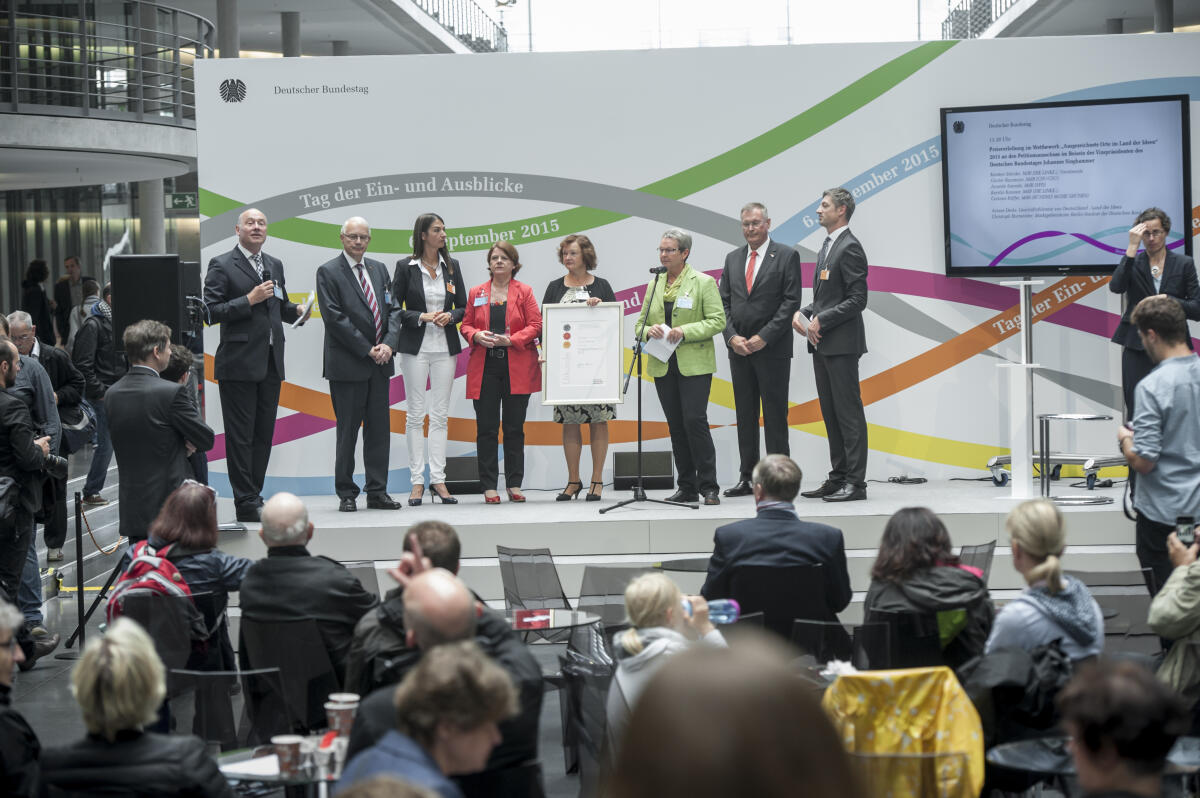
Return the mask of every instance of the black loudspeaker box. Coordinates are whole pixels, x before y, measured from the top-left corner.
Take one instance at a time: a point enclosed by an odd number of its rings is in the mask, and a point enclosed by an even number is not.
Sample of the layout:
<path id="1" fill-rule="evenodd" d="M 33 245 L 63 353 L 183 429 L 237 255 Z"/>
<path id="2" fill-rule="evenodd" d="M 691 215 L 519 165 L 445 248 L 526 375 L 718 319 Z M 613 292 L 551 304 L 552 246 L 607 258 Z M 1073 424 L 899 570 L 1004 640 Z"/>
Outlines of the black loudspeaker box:
<path id="1" fill-rule="evenodd" d="M 123 351 L 123 334 L 126 327 L 143 319 L 153 319 L 167 324 L 172 330 L 171 343 L 182 344 L 190 326 L 185 298 L 188 292 L 199 287 L 199 263 L 184 263 L 174 254 L 158 255 L 116 255 L 110 260 L 112 292 L 113 329 L 117 350 Z"/>
<path id="2" fill-rule="evenodd" d="M 467 457 L 447 457 L 445 473 L 446 473 L 446 487 L 452 495 L 465 494 L 481 494 L 483 490 L 479 481 L 478 464 L 475 456 Z"/>
<path id="3" fill-rule="evenodd" d="M 643 471 L 643 488 L 648 489 L 673 489 L 675 485 L 672 455 L 671 451 L 642 451 Z M 614 452 L 614 490 L 633 490 L 637 481 L 637 452 Z"/>

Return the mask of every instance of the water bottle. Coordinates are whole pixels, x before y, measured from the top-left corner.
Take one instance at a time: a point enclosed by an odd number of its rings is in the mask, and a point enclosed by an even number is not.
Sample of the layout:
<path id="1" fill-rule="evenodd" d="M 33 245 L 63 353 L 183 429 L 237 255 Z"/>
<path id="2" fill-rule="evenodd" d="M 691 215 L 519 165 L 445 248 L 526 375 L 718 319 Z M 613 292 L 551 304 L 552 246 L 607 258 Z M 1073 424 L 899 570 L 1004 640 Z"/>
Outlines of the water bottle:
<path id="1" fill-rule="evenodd" d="M 736 600 L 730 599 L 715 599 L 708 602 L 709 621 L 715 625 L 731 624 L 737 621 L 740 615 L 740 606 Z M 687 617 L 692 617 L 693 611 L 691 600 L 683 597 L 682 601 L 683 609 Z"/>

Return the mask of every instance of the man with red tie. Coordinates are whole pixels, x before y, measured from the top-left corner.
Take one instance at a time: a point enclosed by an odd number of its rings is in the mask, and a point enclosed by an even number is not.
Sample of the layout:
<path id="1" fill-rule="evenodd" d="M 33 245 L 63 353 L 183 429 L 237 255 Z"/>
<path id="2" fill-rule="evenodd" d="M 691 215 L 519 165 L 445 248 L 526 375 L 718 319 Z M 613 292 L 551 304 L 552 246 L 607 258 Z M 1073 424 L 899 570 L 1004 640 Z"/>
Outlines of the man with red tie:
<path id="1" fill-rule="evenodd" d="M 342 253 L 317 269 L 316 283 L 319 305 L 324 326 L 323 375 L 328 381 L 336 422 L 335 490 L 340 500 L 339 511 L 356 512 L 359 489 L 353 478 L 358 433 L 362 427 L 367 505 L 369 509 L 399 510 L 402 506 L 386 493 L 390 447 L 389 378 L 394 374 L 393 353 L 399 338 L 402 311 L 392 298 L 387 270 L 383 263 L 363 257 L 371 237 L 368 223 L 360 217 L 351 217 L 341 226 Z"/>
<path id="2" fill-rule="evenodd" d="M 751 474 L 760 459 L 759 434 L 759 408 L 761 404 L 767 454 L 790 455 L 787 418 L 788 391 L 793 344 L 790 321 L 802 300 L 802 275 L 799 255 L 790 247 L 769 239 L 770 220 L 765 205 L 751 201 L 740 212 L 742 234 L 748 244 L 727 254 L 719 288 L 727 322 L 723 335 L 728 346 L 735 404 L 740 458 L 739 481 L 723 493 L 728 497 L 752 495 Z"/>

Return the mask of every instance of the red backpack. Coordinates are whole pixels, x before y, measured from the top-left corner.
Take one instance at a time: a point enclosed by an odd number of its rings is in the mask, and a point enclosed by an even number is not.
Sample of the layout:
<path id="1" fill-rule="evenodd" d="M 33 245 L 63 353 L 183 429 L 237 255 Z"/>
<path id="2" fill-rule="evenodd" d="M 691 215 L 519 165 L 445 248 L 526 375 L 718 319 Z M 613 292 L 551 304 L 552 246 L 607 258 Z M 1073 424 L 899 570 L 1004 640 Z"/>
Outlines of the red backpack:
<path id="1" fill-rule="evenodd" d="M 131 551 L 131 562 L 118 579 L 107 602 L 106 615 L 108 624 L 125 614 L 124 601 L 128 596 L 165 596 L 186 597 L 188 601 L 193 640 L 203 640 L 208 636 L 203 617 L 191 602 L 192 596 L 191 590 L 175 565 L 167 557 L 173 545 L 168 545 L 156 550 L 152 548 L 147 540 L 137 542 Z"/>

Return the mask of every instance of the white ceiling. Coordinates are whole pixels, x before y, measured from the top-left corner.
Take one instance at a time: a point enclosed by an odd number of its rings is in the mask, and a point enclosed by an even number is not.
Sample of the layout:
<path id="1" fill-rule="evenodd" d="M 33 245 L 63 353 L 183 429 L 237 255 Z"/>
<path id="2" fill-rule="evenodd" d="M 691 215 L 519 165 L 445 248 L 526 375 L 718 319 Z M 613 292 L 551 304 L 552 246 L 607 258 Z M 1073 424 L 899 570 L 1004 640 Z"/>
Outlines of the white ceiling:
<path id="1" fill-rule="evenodd" d="M 1106 20 L 1110 18 L 1124 19 L 1124 32 L 1133 33 L 1154 30 L 1154 0 L 1036 0 L 1019 3 L 1001 17 L 1002 26 L 994 25 L 988 34 L 1005 37 L 1102 34 L 1106 32 Z M 1174 0 L 1174 23 L 1176 28 L 1200 25 L 1200 0 Z"/>

